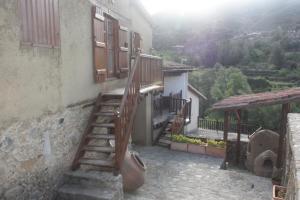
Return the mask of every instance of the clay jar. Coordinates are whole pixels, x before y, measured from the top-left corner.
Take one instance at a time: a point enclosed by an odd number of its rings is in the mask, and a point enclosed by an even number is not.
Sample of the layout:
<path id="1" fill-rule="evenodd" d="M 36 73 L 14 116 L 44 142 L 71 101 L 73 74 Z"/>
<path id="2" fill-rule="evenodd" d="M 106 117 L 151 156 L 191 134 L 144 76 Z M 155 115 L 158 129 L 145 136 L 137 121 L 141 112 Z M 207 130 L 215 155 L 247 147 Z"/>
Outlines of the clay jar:
<path id="1" fill-rule="evenodd" d="M 125 158 L 121 168 L 121 172 L 123 179 L 123 187 L 124 191 L 129 192 L 133 191 L 137 189 L 143 185 L 145 181 L 145 173 L 146 169 L 145 165 L 142 161 L 137 154 L 133 153 L 127 152 L 125 156 Z"/>

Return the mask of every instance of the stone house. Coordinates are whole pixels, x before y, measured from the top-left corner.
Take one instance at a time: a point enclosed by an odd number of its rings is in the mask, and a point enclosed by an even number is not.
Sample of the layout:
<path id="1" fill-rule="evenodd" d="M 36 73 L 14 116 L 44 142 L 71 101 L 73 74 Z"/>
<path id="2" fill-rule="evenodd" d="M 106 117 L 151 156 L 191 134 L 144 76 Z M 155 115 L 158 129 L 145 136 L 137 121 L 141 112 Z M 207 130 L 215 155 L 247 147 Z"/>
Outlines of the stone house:
<path id="1" fill-rule="evenodd" d="M 0 58 L 1 62 L 0 75 L 0 199 L 51 199 L 63 172 L 70 167 L 92 108 L 90 105 L 100 92 L 104 93 L 122 87 L 126 84 L 128 71 L 131 63 L 132 52 L 138 50 L 144 53 L 150 53 L 152 46 L 152 23 L 148 14 L 137 0 L 43 0 L 36 1 L 30 0 L 5 0 L 0 2 Z M 108 64 L 103 66 L 101 62 L 105 62 Z"/>
<path id="2" fill-rule="evenodd" d="M 58 188 L 62 187 L 61 193 L 74 193 L 74 188 L 69 192 L 62 175 L 73 178 L 92 177 L 75 170 L 88 166 L 97 167 L 97 170 L 119 173 L 121 165 L 126 153 L 130 135 L 132 134 L 132 141 L 145 145 L 153 145 L 169 120 L 177 114 L 185 111 L 185 117 L 191 116 L 191 106 L 188 100 L 193 95 L 200 97 L 196 92 L 188 89 L 186 72 L 192 69 L 185 69 L 183 79 L 176 80 L 186 86 L 179 96 L 163 99 L 164 91 L 170 93 L 167 85 L 163 85 L 164 76 L 168 84 L 168 73 L 163 74 L 161 58 L 151 55 L 152 43 L 152 23 L 150 17 L 138 0 L 9 0 L 4 0 L 0 5 L 0 57 L 1 61 L 0 80 L 0 199 L 54 199 Z M 93 176 L 107 187 L 110 183 L 117 185 L 109 188 L 111 199 L 122 199 L 122 185 L 119 178 L 112 179 L 102 174 Z M 171 103 L 177 97 L 182 104 Z M 65 174 L 71 168 L 76 174 Z M 81 186 L 77 186 L 76 192 L 81 192 Z"/>

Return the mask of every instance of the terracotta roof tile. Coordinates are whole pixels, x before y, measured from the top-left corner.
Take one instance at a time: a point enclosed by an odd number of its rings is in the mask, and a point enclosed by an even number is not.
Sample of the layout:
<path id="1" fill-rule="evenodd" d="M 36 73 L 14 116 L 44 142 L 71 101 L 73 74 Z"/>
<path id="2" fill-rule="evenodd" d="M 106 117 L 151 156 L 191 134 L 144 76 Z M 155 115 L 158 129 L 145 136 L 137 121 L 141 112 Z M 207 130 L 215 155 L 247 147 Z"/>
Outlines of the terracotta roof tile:
<path id="1" fill-rule="evenodd" d="M 300 100 L 300 87 L 296 88 L 293 88 L 279 91 L 260 93 L 244 95 L 237 96 L 233 96 L 220 101 L 214 104 L 212 107 L 213 110 L 230 110 L 242 108 L 255 107 L 267 105 L 281 104 L 295 101 Z"/>

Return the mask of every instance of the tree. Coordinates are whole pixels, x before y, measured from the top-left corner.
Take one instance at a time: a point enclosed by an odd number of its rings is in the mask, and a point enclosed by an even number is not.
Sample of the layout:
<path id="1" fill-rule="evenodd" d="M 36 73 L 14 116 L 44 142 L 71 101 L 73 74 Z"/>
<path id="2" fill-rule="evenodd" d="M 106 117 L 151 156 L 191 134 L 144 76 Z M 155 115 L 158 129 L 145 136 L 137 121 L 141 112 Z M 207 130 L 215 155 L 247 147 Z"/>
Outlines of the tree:
<path id="1" fill-rule="evenodd" d="M 251 93 L 251 89 L 247 81 L 247 80 L 246 76 L 242 74 L 242 73 L 239 69 L 230 67 L 232 68 L 225 69 L 227 68 L 223 68 L 219 69 L 217 73 L 215 82 L 211 89 L 211 94 L 212 98 L 216 101 L 223 99 L 230 96 L 246 94 Z"/>
<path id="2" fill-rule="evenodd" d="M 275 65 L 280 67 L 284 62 L 285 58 L 284 52 L 283 51 L 279 42 L 275 42 L 272 48 L 271 54 L 270 57 L 270 62 Z"/>

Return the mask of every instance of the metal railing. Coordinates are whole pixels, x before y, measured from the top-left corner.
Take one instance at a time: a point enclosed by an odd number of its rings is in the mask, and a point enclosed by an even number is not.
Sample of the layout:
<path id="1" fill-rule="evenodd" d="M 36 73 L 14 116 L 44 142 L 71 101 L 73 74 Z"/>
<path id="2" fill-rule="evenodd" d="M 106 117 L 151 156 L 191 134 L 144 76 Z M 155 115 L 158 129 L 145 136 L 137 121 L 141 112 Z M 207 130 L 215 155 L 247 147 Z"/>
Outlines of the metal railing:
<path id="1" fill-rule="evenodd" d="M 199 119 L 198 122 L 198 127 L 204 129 L 219 131 L 224 131 L 224 123 L 223 121 L 213 120 Z M 245 123 L 241 123 L 241 134 L 244 134 L 249 135 L 256 131 L 258 127 L 252 124 Z M 231 121 L 229 126 L 229 130 L 227 131 L 235 133 L 237 132 L 237 122 L 233 121 Z"/>

